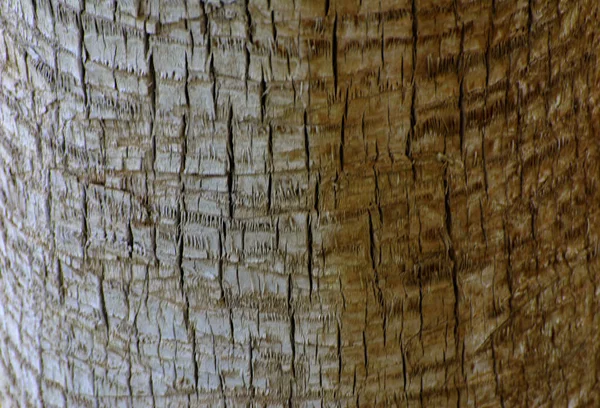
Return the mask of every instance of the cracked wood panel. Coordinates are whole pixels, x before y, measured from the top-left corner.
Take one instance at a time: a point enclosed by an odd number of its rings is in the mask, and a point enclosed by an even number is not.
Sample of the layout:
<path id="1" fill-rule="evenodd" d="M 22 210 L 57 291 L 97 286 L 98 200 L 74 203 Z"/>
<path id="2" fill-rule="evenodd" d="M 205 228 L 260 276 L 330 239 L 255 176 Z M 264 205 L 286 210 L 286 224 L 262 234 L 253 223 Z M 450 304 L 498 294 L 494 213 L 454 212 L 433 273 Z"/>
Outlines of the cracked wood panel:
<path id="1" fill-rule="evenodd" d="M 598 288 L 598 143 L 599 118 L 598 7 L 596 0 L 363 1 L 7 0 L 0 3 L 0 399 L 5 406 L 492 406 L 599 405 L 600 355 Z"/>

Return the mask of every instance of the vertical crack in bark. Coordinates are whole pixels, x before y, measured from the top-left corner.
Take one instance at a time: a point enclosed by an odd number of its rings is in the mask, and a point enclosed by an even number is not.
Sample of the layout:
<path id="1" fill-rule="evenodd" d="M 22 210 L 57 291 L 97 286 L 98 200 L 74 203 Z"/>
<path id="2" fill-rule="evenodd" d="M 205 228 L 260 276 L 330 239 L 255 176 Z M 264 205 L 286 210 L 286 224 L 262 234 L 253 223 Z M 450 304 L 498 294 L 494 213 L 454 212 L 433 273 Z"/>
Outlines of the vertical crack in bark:
<path id="1" fill-rule="evenodd" d="M 234 148 L 233 125 L 233 105 L 230 104 L 229 114 L 227 120 L 227 144 L 228 166 L 227 180 L 228 196 L 228 201 L 229 205 L 228 212 L 229 218 L 233 218 L 234 215 L 233 186 L 235 174 L 235 163 Z"/>
<path id="2" fill-rule="evenodd" d="M 181 147 L 180 166 L 178 176 L 179 187 L 178 202 L 176 212 L 176 238 L 177 242 L 176 257 L 176 267 L 179 273 L 179 279 L 180 291 L 185 305 L 183 312 L 184 323 L 189 337 L 190 333 L 189 308 L 189 300 L 185 285 L 185 274 L 182 266 L 184 247 L 184 238 L 183 225 L 185 222 L 185 216 L 186 212 L 184 196 L 185 196 L 185 184 L 183 180 L 183 175 L 185 171 L 187 152 L 188 118 L 187 113 L 182 116 L 182 130 L 180 137 L 182 145 Z M 186 91 L 186 106 L 189 112 L 189 100 L 187 94 L 187 82 L 188 78 L 187 61 L 186 63 L 185 87 Z"/>
<path id="3" fill-rule="evenodd" d="M 254 380 L 254 367 L 253 360 L 254 362 L 253 349 L 253 337 L 249 335 L 249 362 L 248 366 L 249 372 L 249 380 L 250 394 L 251 402 L 253 402 L 255 397 L 256 389 L 255 391 Z"/>
<path id="4" fill-rule="evenodd" d="M 404 345 L 404 343 L 400 337 L 400 349 L 402 361 L 403 388 L 404 396 L 406 404 L 408 408 L 409 395 L 408 397 L 408 379 L 406 351 Z M 404 309 L 402 312 L 402 317 L 404 317 Z M 402 305 L 403 310 L 405 305 Z"/>
<path id="5" fill-rule="evenodd" d="M 212 37 L 210 24 L 207 13 L 206 8 L 205 2 L 200 2 L 202 10 L 204 26 L 203 27 L 204 34 L 206 35 L 206 59 L 208 62 L 209 72 L 209 76 L 211 84 L 211 93 L 213 101 L 213 117 L 216 121 L 218 114 L 218 99 L 217 80 L 217 76 L 216 71 L 214 65 L 214 57 L 212 51 Z"/>
<path id="6" fill-rule="evenodd" d="M 393 121 L 392 121 L 390 105 L 388 100 L 387 109 L 387 150 L 388 156 L 392 165 L 395 163 L 395 159 L 391 146 L 391 141 L 394 136 L 394 132 L 392 126 Z M 361 131 L 364 139 L 365 126 L 364 117 L 364 111 L 363 113 L 361 122 Z M 379 78 L 378 79 L 378 84 L 382 84 Z M 381 68 L 378 73 L 381 74 Z"/>
<path id="7" fill-rule="evenodd" d="M 319 388 L 322 389 L 323 389 L 323 368 L 322 364 L 320 360 L 317 361 L 319 361 L 318 366 L 319 364 L 318 372 L 319 370 Z"/>
<path id="8" fill-rule="evenodd" d="M 220 300 L 225 302 L 225 293 L 223 281 L 223 260 L 224 256 L 223 251 L 223 244 L 225 232 L 225 226 L 223 229 L 223 234 L 219 234 L 218 245 L 218 251 L 219 255 L 218 260 L 218 277 L 220 293 Z M 225 221 L 222 225 L 226 225 Z"/>
<path id="9" fill-rule="evenodd" d="M 86 11 L 86 2 L 82 2 L 81 6 L 81 10 L 78 15 L 77 21 L 78 37 L 79 38 L 78 47 L 79 56 L 78 61 L 80 78 L 82 89 L 83 98 L 83 102 L 85 110 L 85 117 L 89 119 L 89 102 L 87 88 L 85 81 L 85 60 L 87 60 L 87 54 L 85 46 L 84 37 L 84 31 L 82 21 L 82 16 Z M 37 0 L 33 0 L 32 3 L 35 8 L 36 1 Z"/>
<path id="10" fill-rule="evenodd" d="M 385 348 L 387 345 L 387 335 L 388 319 L 387 321 L 388 316 L 388 312 L 385 307 L 385 303 L 384 305 L 383 316 L 382 328 L 383 338 L 383 344 Z"/>
<path id="11" fill-rule="evenodd" d="M 267 90 L 264 72 L 264 69 L 261 73 L 261 79 L 259 87 L 260 97 L 260 113 L 261 123 L 265 123 L 266 114 L 267 106 Z M 271 154 L 270 158 L 272 162 L 272 151 L 271 149 Z M 272 148 L 272 146 L 268 147 L 272 149 Z M 272 137 L 271 133 L 269 136 Z"/>
<path id="12" fill-rule="evenodd" d="M 310 146 L 309 141 L 310 143 L 309 133 L 308 129 L 309 127 L 306 108 L 304 111 L 303 118 L 303 130 L 304 138 L 305 160 L 305 168 L 307 172 L 308 176 L 310 176 Z"/>
<path id="13" fill-rule="evenodd" d="M 405 153 L 411 162 L 412 164 L 413 181 L 416 179 L 416 170 L 414 161 L 412 155 L 412 141 L 415 136 L 417 123 L 416 102 L 417 93 L 416 74 L 416 70 L 418 46 L 418 15 L 417 0 L 412 0 L 411 6 L 412 28 L 412 64 L 411 83 L 412 89 L 410 113 L 410 130 L 407 137 Z M 402 76 L 404 76 L 403 71 L 403 64 L 402 67 Z"/>
<path id="14" fill-rule="evenodd" d="M 82 184 L 82 249 L 83 263 L 85 266 L 87 257 L 88 235 L 88 220 L 87 197 L 87 183 Z M 129 233 L 131 229 L 129 220 L 127 224 L 128 226 L 128 234 L 127 238 L 128 244 L 128 248 L 132 246 L 129 243 Z M 130 258 L 131 256 L 131 250 L 128 249 Z"/>
<path id="15" fill-rule="evenodd" d="M 485 218 L 483 204 L 481 199 L 479 199 L 480 219 L 480 223 L 483 237 L 486 245 L 486 250 L 488 247 L 488 240 L 487 231 L 485 227 Z"/>
<path id="16" fill-rule="evenodd" d="M 336 339 L 337 350 L 338 368 L 338 387 L 341 386 L 342 367 L 342 347 L 341 332 L 341 328 L 339 320 L 338 320 L 337 324 Z"/>
<path id="17" fill-rule="evenodd" d="M 269 215 L 273 214 L 272 213 L 272 174 L 270 171 L 268 175 L 267 194 L 267 210 Z"/>
<path id="18" fill-rule="evenodd" d="M 188 154 L 188 141 L 189 125 L 188 121 L 189 111 L 189 100 L 187 94 L 187 85 L 186 87 L 186 103 L 188 107 L 188 112 L 183 115 L 182 120 L 182 134 L 180 135 L 181 141 L 181 148 L 180 165 L 178 179 L 179 177 L 181 200 L 183 197 L 185 187 L 183 181 L 183 176 L 186 170 L 186 162 Z M 187 80 L 187 74 L 186 76 L 186 82 Z"/>
<path id="19" fill-rule="evenodd" d="M 57 268 L 58 292 L 61 305 L 65 305 L 66 295 L 66 289 L 64 279 L 64 273 L 62 267 L 62 262 L 59 260 L 57 260 Z M 103 300 L 103 295 L 102 294 L 102 298 Z M 102 300 L 101 300 L 102 303 L 104 301 Z"/>
<path id="20" fill-rule="evenodd" d="M 274 42 L 276 45 L 278 36 L 277 32 L 277 29 L 274 16 L 274 9 L 273 11 L 269 5 L 269 9 L 271 10 L 270 14 L 271 20 L 271 25 L 273 42 Z"/>
<path id="21" fill-rule="evenodd" d="M 126 239 L 128 255 L 128 259 L 132 259 L 133 255 L 134 238 L 131 224 L 131 220 L 128 220 L 127 224 Z M 87 252 L 84 248 L 84 260 Z"/>
<path id="22" fill-rule="evenodd" d="M 356 393 L 357 375 L 356 368 L 356 364 L 354 367 L 353 374 L 352 391 L 352 395 L 355 395 Z M 358 408 L 358 403 L 357 406 Z"/>
<path id="23" fill-rule="evenodd" d="M 319 202 L 320 196 L 319 198 L 320 192 L 320 185 L 321 177 L 320 173 L 317 173 L 315 181 L 315 189 L 314 198 L 313 209 L 315 212 L 317 217 L 319 217 Z"/>
<path id="24" fill-rule="evenodd" d="M 494 30 L 495 8 L 495 1 L 493 1 L 492 8 L 490 13 L 487 34 L 486 43 L 486 47 L 484 56 L 485 60 L 485 67 L 486 71 L 485 78 L 485 97 L 484 104 L 487 106 L 488 91 L 489 85 L 491 66 L 490 67 L 492 56 L 492 46 Z"/>
<path id="25" fill-rule="evenodd" d="M 532 239 L 536 247 L 537 247 L 538 242 L 537 241 L 536 224 L 537 214 L 537 206 L 535 202 L 532 197 L 530 202 L 530 206 L 529 207 L 531 220 L 530 223 L 531 233 Z M 538 263 L 537 250 L 536 252 L 536 264 Z"/>
<path id="26" fill-rule="evenodd" d="M 287 306 L 290 325 L 289 338 L 291 350 L 291 370 L 290 387 L 288 400 L 288 404 L 291 408 L 293 399 L 293 381 L 296 377 L 296 368 L 295 364 L 296 356 L 296 343 L 295 312 L 292 301 L 293 283 L 291 271 L 288 276 Z"/>
<path id="27" fill-rule="evenodd" d="M 150 372 L 149 381 L 149 385 L 152 402 L 152 406 L 153 408 L 156 407 L 155 393 L 154 388 L 154 381 L 152 371 Z"/>
<path id="28" fill-rule="evenodd" d="M 454 306 L 454 313 L 455 325 L 454 330 L 455 352 L 458 355 L 461 346 L 460 321 L 460 298 L 458 276 L 458 267 L 453 243 L 452 226 L 452 215 L 450 199 L 451 196 L 450 191 L 451 187 L 448 172 L 448 166 L 445 166 L 443 175 L 444 183 L 444 201 L 446 233 L 446 251 L 451 263 L 452 273 L 452 283 L 455 301 Z M 465 122 L 464 89 L 464 80 L 466 73 L 464 58 L 465 26 L 462 22 L 460 33 L 460 44 L 459 55 L 457 65 L 457 75 L 459 79 L 459 95 L 458 99 L 459 117 L 459 137 L 461 161 L 465 163 L 465 151 L 464 144 L 466 123 Z M 461 355 L 461 383 L 465 381 L 464 356 L 465 349 L 463 344 Z M 457 407 L 461 407 L 462 397 L 461 388 L 457 388 Z M 466 166 L 464 166 L 464 171 L 465 183 L 468 183 Z M 444 154 L 446 154 L 446 145 L 444 148 Z"/>
<path id="29" fill-rule="evenodd" d="M 375 184 L 375 198 L 378 214 L 380 226 L 384 224 L 383 210 L 381 203 L 381 193 L 379 177 L 379 171 L 373 165 L 373 169 Z M 379 249 L 379 259 L 378 263 L 381 263 L 381 246 Z"/>
<path id="30" fill-rule="evenodd" d="M 219 388 L 224 408 L 228 408 L 227 400 L 227 396 L 225 392 L 225 382 L 223 376 L 223 374 L 221 370 L 219 370 Z"/>
<path id="31" fill-rule="evenodd" d="M 102 318 L 105 324 L 106 329 L 107 341 L 108 342 L 110 330 L 110 326 L 109 315 L 107 310 L 105 293 L 104 288 L 104 273 L 99 282 L 100 307 L 101 309 Z"/>
<path id="32" fill-rule="evenodd" d="M 230 301 L 229 300 L 231 297 L 228 290 L 226 298 L 226 302 L 228 305 L 228 320 L 230 332 L 230 342 L 233 347 L 235 347 L 235 329 L 233 321 L 233 306 L 229 305 Z"/>
<path id="33" fill-rule="evenodd" d="M 380 284 L 379 279 L 379 275 L 377 265 L 377 260 L 376 253 L 377 247 L 372 217 L 372 213 L 370 210 L 368 213 L 368 223 L 369 245 L 369 254 L 371 265 L 372 270 L 374 275 L 374 294 L 377 301 L 382 310 L 384 314 L 385 312 L 383 293 Z"/>
<path id="34" fill-rule="evenodd" d="M 248 94 L 248 84 L 250 76 L 250 65 L 251 61 L 250 54 L 250 50 L 254 43 L 253 36 L 252 19 L 250 11 L 250 1 L 246 0 L 245 8 L 246 18 L 246 35 L 245 58 L 245 76 L 246 98 Z"/>
<path id="35" fill-rule="evenodd" d="M 182 197 L 180 201 L 176 214 L 176 223 L 177 227 L 176 238 L 177 242 L 176 257 L 176 267 L 179 274 L 179 283 L 181 295 L 184 302 L 183 317 L 185 326 L 189 333 L 190 326 L 189 315 L 189 300 L 185 286 L 185 274 L 182 265 L 183 253 L 184 247 L 183 243 L 184 243 L 182 228 L 182 214 L 185 210 Z"/>
<path id="36" fill-rule="evenodd" d="M 188 57 L 187 51 L 184 58 L 184 94 L 186 114 L 187 115 L 189 116 L 190 108 L 190 101 L 191 103 L 189 92 L 189 68 Z M 186 130 L 185 136 L 187 136 L 187 132 Z M 184 119 L 185 121 L 185 117 L 184 115 Z M 183 124 L 187 125 L 187 123 Z"/>
<path id="37" fill-rule="evenodd" d="M 313 245 L 312 222 L 312 217 L 310 213 L 307 216 L 307 243 L 308 265 L 309 291 L 309 299 L 312 304 L 313 282 Z"/>
<path id="38" fill-rule="evenodd" d="M 154 173 L 155 169 L 157 153 L 156 138 L 156 128 L 155 130 L 157 112 L 156 112 L 158 100 L 158 92 L 156 91 L 157 85 L 157 81 L 155 69 L 154 64 L 154 56 L 151 50 L 149 50 L 150 55 L 149 58 L 149 66 L 148 71 L 149 81 L 148 90 L 152 116 L 151 121 L 151 130 L 150 130 L 152 141 L 152 165 L 150 170 Z"/>
<path id="39" fill-rule="evenodd" d="M 127 353 L 127 391 L 129 398 L 129 403 L 132 408 L 134 405 L 133 389 L 132 372 L 132 353 L 131 351 Z"/>
<path id="40" fill-rule="evenodd" d="M 268 174 L 267 197 L 267 207 L 269 215 L 272 213 L 272 189 L 274 165 L 273 160 L 273 127 L 269 122 L 268 127 L 267 155 L 266 167 L 266 171 Z"/>
<path id="41" fill-rule="evenodd" d="M 215 121 L 219 115 L 218 108 L 218 97 L 217 80 L 217 76 L 216 71 L 214 65 L 214 57 L 210 54 L 209 61 L 209 75 L 212 86 L 211 87 L 211 92 L 213 100 L 213 113 Z"/>
<path id="42" fill-rule="evenodd" d="M 150 288 L 149 277 L 150 271 L 150 267 L 148 264 L 144 269 L 144 276 L 141 299 L 134 317 L 134 324 L 136 333 L 139 333 L 139 322 L 138 318 L 139 314 L 143 304 L 145 306 L 146 312 L 147 317 L 149 317 L 148 312 L 148 303 Z M 140 344 L 140 336 L 137 336 L 136 341 L 136 349 L 139 354 L 141 349 Z"/>
<path id="43" fill-rule="evenodd" d="M 508 215 L 505 214 L 503 217 L 503 233 L 505 252 L 507 255 L 507 261 L 506 276 L 509 293 L 509 318 L 511 318 L 513 314 L 513 303 L 514 293 L 512 277 L 512 246 L 509 233 L 506 219 Z"/>
<path id="44" fill-rule="evenodd" d="M 452 234 L 452 217 L 450 197 L 450 181 L 448 175 L 448 165 L 445 165 L 443 172 L 444 200 L 445 222 L 445 230 L 442 236 L 446 250 L 447 256 L 450 261 L 451 266 L 452 283 L 455 301 L 454 306 L 454 315 L 455 325 L 454 330 L 455 352 L 458 356 L 461 342 L 460 327 L 460 298 L 458 276 L 458 269 L 456 257 L 453 245 Z M 457 388 L 458 397 L 457 406 L 461 405 L 461 389 Z M 461 360 L 461 376 L 464 372 L 464 357 Z M 444 156 L 446 153 L 446 142 L 444 148 Z M 461 117 L 465 113 L 461 111 Z"/>
<path id="45" fill-rule="evenodd" d="M 194 389 L 197 396 L 199 395 L 199 374 L 198 353 L 197 348 L 196 329 L 192 326 L 190 329 L 190 336 L 192 349 L 193 367 Z"/>

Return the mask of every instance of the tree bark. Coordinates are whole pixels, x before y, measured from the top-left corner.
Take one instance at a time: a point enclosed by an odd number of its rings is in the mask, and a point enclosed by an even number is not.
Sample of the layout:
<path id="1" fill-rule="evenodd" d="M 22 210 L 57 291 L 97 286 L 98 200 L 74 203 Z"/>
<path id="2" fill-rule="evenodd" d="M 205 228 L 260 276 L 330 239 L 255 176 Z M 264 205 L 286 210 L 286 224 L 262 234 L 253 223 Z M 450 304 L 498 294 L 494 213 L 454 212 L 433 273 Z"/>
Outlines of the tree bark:
<path id="1" fill-rule="evenodd" d="M 306 406 L 600 406 L 599 174 L 600 86 L 598 0 L 381 1 L 289 0 L 206 1 L 166 0 L 2 0 L 0 14 L 0 405 L 43 407 Z"/>

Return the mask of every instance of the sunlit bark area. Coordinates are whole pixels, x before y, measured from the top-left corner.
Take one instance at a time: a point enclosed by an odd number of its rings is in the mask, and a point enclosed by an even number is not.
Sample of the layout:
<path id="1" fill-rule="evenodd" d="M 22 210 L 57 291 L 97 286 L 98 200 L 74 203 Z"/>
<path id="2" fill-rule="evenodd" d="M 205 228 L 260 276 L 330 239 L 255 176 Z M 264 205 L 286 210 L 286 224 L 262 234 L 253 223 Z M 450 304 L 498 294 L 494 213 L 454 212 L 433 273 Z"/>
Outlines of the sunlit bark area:
<path id="1" fill-rule="evenodd" d="M 65 0 L 0 0 L 0 406 L 45 407 L 308 407 L 313 406 L 418 407 L 600 406 L 600 213 L 598 183 L 600 168 L 600 6 L 597 0 Z"/>

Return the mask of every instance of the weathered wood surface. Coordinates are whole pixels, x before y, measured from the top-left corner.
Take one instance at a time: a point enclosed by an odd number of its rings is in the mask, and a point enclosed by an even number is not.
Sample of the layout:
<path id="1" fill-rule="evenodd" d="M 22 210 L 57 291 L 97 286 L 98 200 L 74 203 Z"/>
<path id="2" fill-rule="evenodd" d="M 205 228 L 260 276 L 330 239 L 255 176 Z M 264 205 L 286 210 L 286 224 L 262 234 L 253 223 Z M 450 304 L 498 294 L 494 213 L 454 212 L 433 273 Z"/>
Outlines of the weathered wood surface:
<path id="1" fill-rule="evenodd" d="M 214 2 L 168 0 L 1 0 L 0 17 L 0 406 L 155 406 L 600 406 L 599 208 L 600 64 L 598 0 L 461 1 L 413 0 L 312 1 L 270 0 Z"/>

